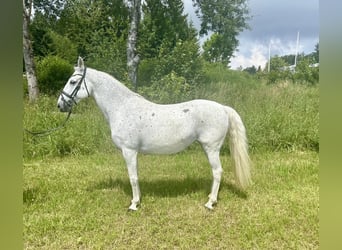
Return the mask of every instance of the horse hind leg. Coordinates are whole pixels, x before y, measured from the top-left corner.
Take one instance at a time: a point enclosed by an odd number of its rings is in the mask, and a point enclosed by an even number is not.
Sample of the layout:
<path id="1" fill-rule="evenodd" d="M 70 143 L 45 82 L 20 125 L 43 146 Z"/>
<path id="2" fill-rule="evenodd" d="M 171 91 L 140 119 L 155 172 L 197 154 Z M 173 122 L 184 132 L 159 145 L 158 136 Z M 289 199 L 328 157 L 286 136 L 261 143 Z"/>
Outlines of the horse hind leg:
<path id="1" fill-rule="evenodd" d="M 211 192 L 209 195 L 209 199 L 205 206 L 206 207 L 211 210 L 213 209 L 213 204 L 214 206 L 217 202 L 218 193 L 220 185 L 222 173 L 223 172 L 220 160 L 219 153 L 219 149 L 213 150 L 209 148 L 204 147 L 206 154 L 212 169 L 213 178 L 212 189 L 211 187 Z"/>

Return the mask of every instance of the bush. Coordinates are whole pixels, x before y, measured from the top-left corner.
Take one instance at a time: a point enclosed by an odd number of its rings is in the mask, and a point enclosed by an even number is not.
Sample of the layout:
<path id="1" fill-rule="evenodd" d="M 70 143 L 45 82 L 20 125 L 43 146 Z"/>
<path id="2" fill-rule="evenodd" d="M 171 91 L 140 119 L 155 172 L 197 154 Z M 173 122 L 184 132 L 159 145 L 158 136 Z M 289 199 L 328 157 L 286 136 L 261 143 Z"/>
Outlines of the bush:
<path id="1" fill-rule="evenodd" d="M 161 47 L 159 54 L 156 58 L 151 58 L 142 60 L 140 64 L 139 69 L 138 79 L 140 86 L 148 86 L 155 82 L 159 81 L 169 75 L 174 74 L 185 79 L 187 83 L 192 85 L 197 83 L 201 80 L 202 74 L 202 65 L 203 67 L 201 56 L 200 58 L 198 54 L 199 48 L 197 44 L 190 41 L 181 41 L 179 40 L 176 44 L 172 51 L 169 51 L 167 45 L 166 48 Z"/>
<path id="2" fill-rule="evenodd" d="M 307 59 L 299 62 L 298 63 L 296 67 L 296 71 L 293 77 L 295 82 L 301 83 L 305 83 L 314 84 L 318 83 L 319 79 L 319 68 L 317 67 L 310 67 L 310 65 L 313 62 Z"/>
<path id="3" fill-rule="evenodd" d="M 73 67 L 70 63 L 63 59 L 57 56 L 48 56 L 38 61 L 37 66 L 37 74 L 38 86 L 41 93 L 45 94 L 54 95 L 63 88 L 66 83 L 68 79 L 74 71 Z"/>
<path id="4" fill-rule="evenodd" d="M 52 41 L 49 45 L 49 49 L 50 53 L 59 57 L 59 58 L 63 59 L 72 64 L 74 64 L 77 58 L 77 45 L 73 44 L 71 40 L 65 36 L 63 36 L 51 30 L 48 31 L 48 36 L 50 37 Z"/>
<path id="5" fill-rule="evenodd" d="M 178 76 L 175 72 L 171 72 L 171 73 L 162 78 L 160 81 L 153 82 L 151 86 L 147 87 L 141 89 L 140 93 L 147 98 L 152 101 L 159 103 L 175 103 L 191 99 L 191 95 L 192 91 L 191 90 L 195 87 L 189 84 L 184 77 Z"/>

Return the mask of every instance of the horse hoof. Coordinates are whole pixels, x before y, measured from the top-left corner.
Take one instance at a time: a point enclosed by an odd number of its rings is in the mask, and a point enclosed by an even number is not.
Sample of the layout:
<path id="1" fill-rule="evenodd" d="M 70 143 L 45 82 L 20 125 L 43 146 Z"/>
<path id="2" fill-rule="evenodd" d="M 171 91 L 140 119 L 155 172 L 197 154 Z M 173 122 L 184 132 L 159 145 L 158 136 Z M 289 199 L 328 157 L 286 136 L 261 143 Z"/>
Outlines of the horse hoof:
<path id="1" fill-rule="evenodd" d="M 214 209 L 212 203 L 209 203 L 209 202 L 205 204 L 205 206 L 208 210 L 213 211 Z"/>
<path id="2" fill-rule="evenodd" d="M 128 211 L 137 211 L 138 209 L 136 205 L 134 204 L 132 204 L 128 209 Z"/>

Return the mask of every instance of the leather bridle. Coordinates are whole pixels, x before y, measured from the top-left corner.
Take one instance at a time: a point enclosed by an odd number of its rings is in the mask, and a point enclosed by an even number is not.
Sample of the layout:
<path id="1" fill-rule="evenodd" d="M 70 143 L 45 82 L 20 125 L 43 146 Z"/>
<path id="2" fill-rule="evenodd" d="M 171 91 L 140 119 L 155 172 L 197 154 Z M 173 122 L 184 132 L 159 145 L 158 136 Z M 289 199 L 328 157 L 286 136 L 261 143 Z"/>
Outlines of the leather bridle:
<path id="1" fill-rule="evenodd" d="M 72 76 L 76 76 L 78 75 L 82 76 L 81 78 L 74 89 L 71 94 L 67 93 L 63 90 L 62 89 L 61 95 L 61 99 L 64 103 L 66 105 L 70 107 L 72 107 L 73 104 L 76 104 L 77 105 L 75 98 L 80 88 L 81 88 L 82 82 L 84 82 L 84 85 L 88 95 L 88 97 L 90 96 L 85 79 L 86 71 L 87 68 L 85 66 L 83 73 L 84 74 L 76 74 Z M 63 97 L 68 97 L 69 100 L 67 100 Z"/>
<path id="2" fill-rule="evenodd" d="M 61 94 L 61 98 L 65 105 L 69 106 L 71 108 L 70 109 L 66 118 L 63 123 L 62 123 L 58 126 L 54 128 L 42 131 L 32 131 L 24 128 L 24 131 L 34 136 L 44 136 L 48 135 L 53 132 L 62 128 L 63 128 L 69 119 L 72 111 L 72 105 L 77 103 L 75 99 L 75 97 L 81 87 L 83 81 L 89 98 L 90 95 L 86 84 L 85 78 L 86 72 L 86 68 L 85 66 L 83 74 L 76 74 L 72 76 L 76 76 L 78 75 L 82 76 L 72 93 L 70 94 L 67 93 L 63 90 Z M 65 100 L 64 96 L 69 98 L 69 100 Z"/>

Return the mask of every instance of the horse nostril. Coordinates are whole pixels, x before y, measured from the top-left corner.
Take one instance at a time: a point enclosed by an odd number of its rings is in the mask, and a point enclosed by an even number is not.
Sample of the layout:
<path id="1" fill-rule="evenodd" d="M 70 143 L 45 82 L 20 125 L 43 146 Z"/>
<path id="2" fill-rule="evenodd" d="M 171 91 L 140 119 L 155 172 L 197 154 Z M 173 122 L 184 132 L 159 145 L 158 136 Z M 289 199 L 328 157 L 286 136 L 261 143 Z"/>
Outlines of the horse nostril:
<path id="1" fill-rule="evenodd" d="M 57 108 L 60 109 L 60 105 L 58 104 L 57 103 Z"/>

